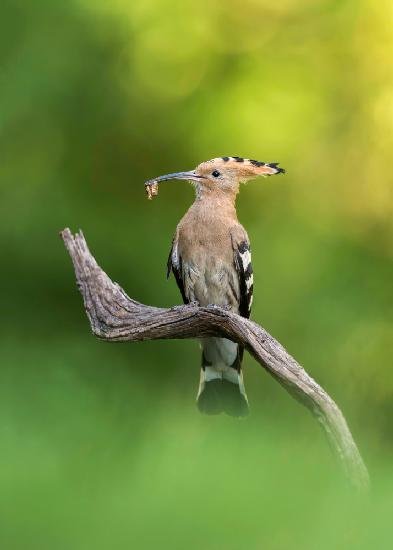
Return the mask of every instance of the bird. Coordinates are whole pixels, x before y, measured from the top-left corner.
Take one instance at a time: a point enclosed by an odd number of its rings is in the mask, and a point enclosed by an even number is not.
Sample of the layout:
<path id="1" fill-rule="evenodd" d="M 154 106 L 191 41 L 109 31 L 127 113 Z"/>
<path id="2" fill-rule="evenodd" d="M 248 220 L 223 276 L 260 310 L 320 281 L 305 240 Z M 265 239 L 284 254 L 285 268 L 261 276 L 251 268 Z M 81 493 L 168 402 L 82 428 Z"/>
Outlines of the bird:
<path id="1" fill-rule="evenodd" d="M 223 156 L 202 162 L 194 170 L 167 174 L 148 181 L 145 185 L 150 185 L 156 195 L 158 183 L 168 180 L 186 180 L 192 183 L 195 189 L 195 200 L 178 224 L 173 238 L 167 264 L 167 278 L 173 273 L 185 305 L 196 301 L 200 306 L 214 305 L 224 307 L 246 318 L 250 317 L 253 295 L 253 274 L 250 243 L 248 234 L 237 218 L 236 199 L 241 184 L 260 176 L 267 176 L 286 173 L 277 162 L 269 163 L 238 157 Z M 243 346 L 223 337 L 205 337 L 200 339 L 202 351 L 199 385 L 196 402 L 201 413 L 212 415 L 223 413 L 235 417 L 247 416 L 249 409 L 242 371 Z"/>

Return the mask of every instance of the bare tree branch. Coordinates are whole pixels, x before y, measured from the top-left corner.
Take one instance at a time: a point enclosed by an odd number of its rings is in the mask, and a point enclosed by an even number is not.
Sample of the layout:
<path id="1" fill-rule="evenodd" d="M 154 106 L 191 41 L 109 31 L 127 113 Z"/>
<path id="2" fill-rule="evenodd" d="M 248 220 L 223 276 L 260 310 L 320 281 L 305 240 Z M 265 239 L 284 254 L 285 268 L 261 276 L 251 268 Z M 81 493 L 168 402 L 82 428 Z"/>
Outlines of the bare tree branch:
<path id="1" fill-rule="evenodd" d="M 368 473 L 345 419 L 336 403 L 330 397 L 286 351 L 282 345 L 257 324 L 218 306 L 200 307 L 195 304 L 174 307 L 167 309 L 143 305 L 131 299 L 117 283 L 112 282 L 98 265 L 88 248 L 82 232 L 72 235 L 69 229 L 64 229 L 61 236 L 73 262 L 78 286 L 83 297 L 85 309 L 94 335 L 106 341 L 135 341 L 161 339 L 178 339 L 211 336 L 225 337 L 242 344 L 267 371 L 294 397 L 307 407 L 322 426 L 351 483 L 358 488 L 366 489 L 370 483 Z"/>

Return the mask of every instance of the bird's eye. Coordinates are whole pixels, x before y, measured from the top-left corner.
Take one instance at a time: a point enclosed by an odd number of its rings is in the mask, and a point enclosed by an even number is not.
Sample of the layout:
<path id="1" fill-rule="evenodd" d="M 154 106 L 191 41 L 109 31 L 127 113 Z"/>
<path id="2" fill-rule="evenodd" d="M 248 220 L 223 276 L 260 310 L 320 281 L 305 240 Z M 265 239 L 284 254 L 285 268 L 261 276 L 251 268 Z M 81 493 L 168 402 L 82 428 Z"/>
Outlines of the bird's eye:
<path id="1" fill-rule="evenodd" d="M 212 176 L 216 178 L 220 176 L 220 172 L 218 170 L 214 170 L 212 173 Z"/>

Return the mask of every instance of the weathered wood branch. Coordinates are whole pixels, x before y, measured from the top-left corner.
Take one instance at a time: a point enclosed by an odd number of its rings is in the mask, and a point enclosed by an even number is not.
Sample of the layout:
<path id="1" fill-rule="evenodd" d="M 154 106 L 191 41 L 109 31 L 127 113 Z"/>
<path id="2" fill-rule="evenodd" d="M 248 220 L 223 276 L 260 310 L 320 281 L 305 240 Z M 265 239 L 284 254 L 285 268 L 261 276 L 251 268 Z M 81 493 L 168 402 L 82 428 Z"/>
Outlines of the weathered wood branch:
<path id="1" fill-rule="evenodd" d="M 72 235 L 69 229 L 64 229 L 61 236 L 73 262 L 78 286 L 83 297 L 85 309 L 94 335 L 106 341 L 135 341 L 159 339 L 178 339 L 211 336 L 222 336 L 243 344 L 259 363 L 293 396 L 309 409 L 322 426 L 352 485 L 362 489 L 368 488 L 369 483 L 368 473 L 345 419 L 339 408 L 331 398 L 286 351 L 281 344 L 256 323 L 217 306 L 201 307 L 195 304 L 184 306 L 177 306 L 167 309 L 143 305 L 130 298 L 118 284 L 113 282 L 98 265 L 88 248 L 82 232 Z"/>

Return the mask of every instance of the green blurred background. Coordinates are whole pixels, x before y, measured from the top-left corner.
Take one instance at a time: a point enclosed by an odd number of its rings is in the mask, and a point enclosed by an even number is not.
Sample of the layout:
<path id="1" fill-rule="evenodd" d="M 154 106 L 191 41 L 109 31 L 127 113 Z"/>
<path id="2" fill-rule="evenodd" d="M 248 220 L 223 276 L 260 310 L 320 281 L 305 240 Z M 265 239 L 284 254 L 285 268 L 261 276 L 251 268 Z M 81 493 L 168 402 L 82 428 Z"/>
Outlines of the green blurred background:
<path id="1" fill-rule="evenodd" d="M 2 549 L 178 548 L 183 549 L 349 549 L 391 548 L 393 493 L 393 291 L 393 202 L 392 183 L 393 117 L 393 6 L 388 0 L 181 1 L 132 0 L 3 0 L 0 19 L 0 76 L 1 282 L 2 296 L 0 416 L 0 545 Z M 369 467 L 374 486 L 368 497 L 354 495 L 343 480 L 323 434 L 307 411 L 300 406 L 248 356 L 245 360 L 245 375 L 252 415 L 245 421 L 199 415 L 194 404 L 199 374 L 199 348 L 194 341 L 176 341 L 107 345 L 93 339 L 75 283 L 71 264 L 57 233 L 63 228 L 83 229 L 91 250 L 107 273 L 140 302 L 168 307 L 180 301 L 174 280 L 165 281 L 165 265 L 174 227 L 193 199 L 192 187 L 183 182 L 166 183 L 155 202 L 147 202 L 142 182 L 158 174 L 192 168 L 202 161 L 225 154 L 279 162 L 288 170 L 285 177 L 258 180 L 240 190 L 238 213 L 252 240 L 255 280 L 254 319 L 280 340 L 340 404 Z"/>

